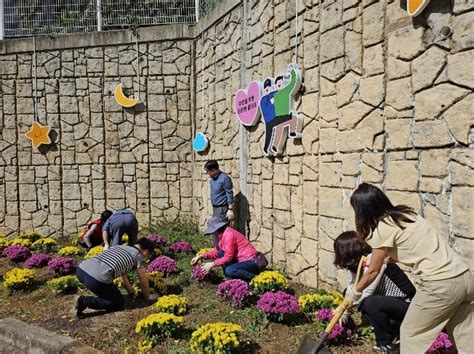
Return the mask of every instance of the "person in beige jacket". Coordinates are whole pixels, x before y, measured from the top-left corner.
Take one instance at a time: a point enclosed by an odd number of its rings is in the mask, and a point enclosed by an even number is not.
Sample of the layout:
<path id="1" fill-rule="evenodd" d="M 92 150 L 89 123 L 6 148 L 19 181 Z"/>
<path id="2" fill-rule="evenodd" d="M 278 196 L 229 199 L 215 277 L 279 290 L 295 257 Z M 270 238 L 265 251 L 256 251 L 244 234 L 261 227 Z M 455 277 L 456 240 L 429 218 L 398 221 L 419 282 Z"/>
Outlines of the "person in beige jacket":
<path id="1" fill-rule="evenodd" d="M 431 225 L 411 208 L 404 205 L 394 206 L 380 189 L 370 184 L 362 183 L 355 190 L 350 201 L 355 214 L 356 229 L 372 248 L 372 258 L 369 268 L 356 286 L 348 289 L 347 294 L 354 303 L 361 296 L 361 292 L 375 280 L 387 256 L 413 269 L 413 274 L 421 280 L 421 284 L 416 293 L 401 326 L 400 348 L 402 354 L 424 354 L 445 326 L 448 334 L 455 344 L 459 353 L 472 353 L 472 336 L 474 332 L 474 278 L 467 266 L 449 246 L 446 237 L 440 237 Z"/>

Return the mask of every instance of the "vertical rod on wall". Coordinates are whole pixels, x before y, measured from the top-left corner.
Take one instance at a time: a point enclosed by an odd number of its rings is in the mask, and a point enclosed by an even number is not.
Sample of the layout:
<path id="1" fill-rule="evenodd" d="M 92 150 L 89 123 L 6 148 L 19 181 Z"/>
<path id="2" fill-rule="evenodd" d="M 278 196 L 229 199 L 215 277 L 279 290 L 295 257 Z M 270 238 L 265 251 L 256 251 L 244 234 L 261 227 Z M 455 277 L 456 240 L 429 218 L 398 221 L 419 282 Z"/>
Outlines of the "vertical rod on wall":
<path id="1" fill-rule="evenodd" d="M 240 231 L 245 235 L 249 237 L 248 222 L 248 203 L 247 196 L 248 154 L 248 133 L 243 124 L 239 124 L 239 181 L 240 195 L 238 208 L 239 214 L 238 222 Z M 241 83 L 240 87 L 246 87 L 248 79 L 247 66 L 247 0 L 244 0 L 242 10 L 242 47 L 241 70 Z"/>
<path id="2" fill-rule="evenodd" d="M 4 15 L 4 0 L 0 0 L 0 40 L 3 40 L 5 36 L 4 33 L 5 26 L 4 25 L 5 16 Z"/>
<path id="3" fill-rule="evenodd" d="M 37 37 L 33 36 L 33 59 L 32 57 L 33 63 L 33 74 L 34 76 L 33 81 L 34 101 L 34 121 L 39 121 L 37 103 L 37 66 L 36 45 L 36 38 Z"/>
<path id="4" fill-rule="evenodd" d="M 101 0 L 96 0 L 96 17 L 97 27 L 97 31 L 102 31 L 102 17 L 101 4 Z"/>
<path id="5" fill-rule="evenodd" d="M 195 21 L 198 22 L 199 20 L 199 0 L 195 0 Z"/>

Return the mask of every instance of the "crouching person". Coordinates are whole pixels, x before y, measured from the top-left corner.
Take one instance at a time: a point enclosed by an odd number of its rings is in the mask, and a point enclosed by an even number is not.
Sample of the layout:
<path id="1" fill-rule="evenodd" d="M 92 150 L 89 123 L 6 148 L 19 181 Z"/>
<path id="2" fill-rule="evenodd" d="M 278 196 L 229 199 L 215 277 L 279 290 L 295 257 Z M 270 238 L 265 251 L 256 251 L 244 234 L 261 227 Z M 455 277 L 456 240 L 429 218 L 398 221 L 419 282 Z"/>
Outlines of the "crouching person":
<path id="1" fill-rule="evenodd" d="M 204 263 L 201 267 L 206 274 L 214 267 L 218 267 L 222 266 L 226 277 L 236 279 L 241 279 L 248 282 L 254 278 L 268 263 L 263 254 L 259 253 L 245 236 L 228 225 L 228 219 L 217 216 L 213 216 L 208 220 L 206 234 L 213 234 L 217 240 L 217 244 L 212 251 L 210 251 L 201 256 L 197 256 L 192 259 L 191 264 L 195 265 L 202 259 L 210 259 L 215 261 Z"/>
<path id="2" fill-rule="evenodd" d="M 97 296 L 80 296 L 76 298 L 74 310 L 77 317 L 81 317 L 84 310 L 88 308 L 96 310 L 114 311 L 122 309 L 124 303 L 124 299 L 118 288 L 113 282 L 114 279 L 120 278 L 123 285 L 129 294 L 133 294 L 134 291 L 127 277 L 128 272 L 136 270 L 140 281 L 143 295 L 147 300 L 156 300 L 157 294 L 150 294 L 149 285 L 145 267 L 145 261 L 150 255 L 154 247 L 150 240 L 141 237 L 134 246 L 120 245 L 115 246 L 92 258 L 82 261 L 79 266 L 76 273 L 77 277 L 81 283 Z"/>

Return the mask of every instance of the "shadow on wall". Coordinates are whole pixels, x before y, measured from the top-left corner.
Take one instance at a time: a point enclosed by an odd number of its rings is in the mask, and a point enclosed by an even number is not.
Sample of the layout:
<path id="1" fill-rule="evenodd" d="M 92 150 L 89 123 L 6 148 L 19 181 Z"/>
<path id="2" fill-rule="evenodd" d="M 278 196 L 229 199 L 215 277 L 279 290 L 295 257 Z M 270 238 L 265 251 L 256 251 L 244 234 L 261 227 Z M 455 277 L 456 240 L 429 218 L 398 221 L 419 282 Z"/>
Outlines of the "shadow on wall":
<path id="1" fill-rule="evenodd" d="M 249 227 L 250 221 L 249 205 L 247 197 L 240 192 L 234 197 L 237 208 L 236 219 L 234 222 L 234 224 L 238 231 L 245 235 L 249 239 L 250 233 Z"/>

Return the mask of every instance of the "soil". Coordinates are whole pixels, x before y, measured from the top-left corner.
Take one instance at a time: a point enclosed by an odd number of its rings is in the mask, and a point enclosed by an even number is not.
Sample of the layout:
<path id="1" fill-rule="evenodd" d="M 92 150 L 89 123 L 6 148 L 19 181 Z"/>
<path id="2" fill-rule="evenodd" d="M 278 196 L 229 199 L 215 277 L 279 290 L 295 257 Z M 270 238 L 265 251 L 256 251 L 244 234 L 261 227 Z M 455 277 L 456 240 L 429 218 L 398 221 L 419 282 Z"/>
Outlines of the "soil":
<path id="1" fill-rule="evenodd" d="M 76 339 L 107 353 L 134 353 L 141 338 L 135 331 L 135 326 L 138 321 L 153 312 L 152 306 L 144 301 L 126 296 L 125 310 L 112 313 L 88 312 L 85 318 L 78 319 L 72 310 L 75 295 L 54 295 L 46 285 L 46 281 L 55 275 L 46 268 L 38 269 L 38 286 L 33 291 L 19 291 L 9 295 L 4 289 L 1 299 L 0 318 L 12 317 Z M 306 317 L 301 315 L 284 324 L 268 322 L 254 306 L 238 310 L 219 300 L 215 294 L 217 284 L 199 283 L 181 274 L 166 279 L 171 293 L 181 293 L 187 297 L 190 302 L 190 311 L 185 317 L 185 329 L 172 338 L 168 338 L 154 348 L 153 353 L 190 353 L 189 340 L 194 329 L 205 323 L 221 321 L 230 321 L 242 325 L 244 332 L 238 353 L 295 353 L 304 335 L 311 334 L 314 329 Z M 372 353 L 371 344 L 366 338 L 360 338 L 359 343 L 355 343 L 349 347 L 331 347 L 333 353 Z M 0 258 L 0 277 L 16 265 L 4 258 Z M 309 290 L 297 285 L 292 286 L 297 295 Z M 87 293 L 82 288 L 79 293 Z"/>

